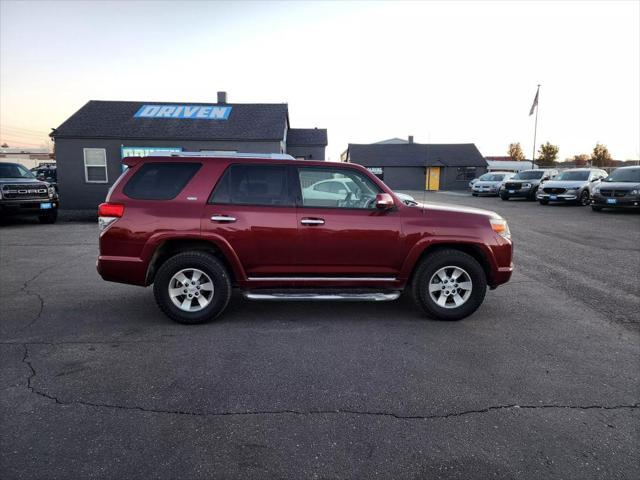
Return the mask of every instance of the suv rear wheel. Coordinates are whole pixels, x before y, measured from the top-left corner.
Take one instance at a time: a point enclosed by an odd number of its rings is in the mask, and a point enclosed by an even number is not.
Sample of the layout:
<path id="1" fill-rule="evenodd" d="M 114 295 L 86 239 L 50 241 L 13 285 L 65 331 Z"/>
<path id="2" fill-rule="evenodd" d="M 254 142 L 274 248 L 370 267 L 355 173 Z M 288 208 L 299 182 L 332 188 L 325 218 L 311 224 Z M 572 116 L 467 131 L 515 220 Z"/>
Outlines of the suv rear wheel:
<path id="1" fill-rule="evenodd" d="M 426 314 L 439 320 L 459 320 L 470 315 L 482 304 L 486 291 L 486 275 L 481 265 L 471 256 L 463 252 L 456 250 L 447 249 L 438 251 L 428 255 L 422 260 L 415 273 L 412 286 L 414 300 L 423 309 Z"/>
<path id="2" fill-rule="evenodd" d="M 215 318 L 222 313 L 229 301 L 231 294 L 231 284 L 228 272 L 222 263 L 212 255 L 202 252 L 192 251 L 177 254 L 164 262 L 158 270 L 154 283 L 154 294 L 158 305 L 163 312 L 172 319 L 180 323 L 189 324 L 195 324 L 202 323 Z"/>

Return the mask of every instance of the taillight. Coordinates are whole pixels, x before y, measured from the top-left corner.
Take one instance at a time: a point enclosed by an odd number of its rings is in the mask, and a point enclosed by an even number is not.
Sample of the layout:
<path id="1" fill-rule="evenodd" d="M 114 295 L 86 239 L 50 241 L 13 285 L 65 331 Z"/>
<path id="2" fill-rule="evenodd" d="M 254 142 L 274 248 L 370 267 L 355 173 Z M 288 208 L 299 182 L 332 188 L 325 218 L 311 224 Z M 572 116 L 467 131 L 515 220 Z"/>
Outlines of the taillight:
<path id="1" fill-rule="evenodd" d="M 117 220 L 123 216 L 124 212 L 124 205 L 120 204 L 110 203 L 103 203 L 99 205 L 98 212 L 99 231 L 102 232 L 103 231 Z"/>

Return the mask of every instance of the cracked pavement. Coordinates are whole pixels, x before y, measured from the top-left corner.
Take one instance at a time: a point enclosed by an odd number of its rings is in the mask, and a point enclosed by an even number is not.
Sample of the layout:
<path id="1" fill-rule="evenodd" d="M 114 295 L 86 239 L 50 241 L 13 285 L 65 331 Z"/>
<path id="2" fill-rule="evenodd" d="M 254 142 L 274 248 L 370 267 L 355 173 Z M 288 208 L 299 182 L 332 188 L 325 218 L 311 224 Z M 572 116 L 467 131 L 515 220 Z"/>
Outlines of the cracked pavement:
<path id="1" fill-rule="evenodd" d="M 427 200 L 486 207 L 502 213 L 510 222 L 516 246 L 517 270 L 512 283 L 488 293 L 485 303 L 473 317 L 454 324 L 424 320 L 407 297 L 391 303 L 251 303 L 236 294 L 222 318 L 210 324 L 189 327 L 172 323 L 156 309 L 151 290 L 103 282 L 95 271 L 97 226 L 93 223 L 42 225 L 24 219 L 0 227 L 0 479 L 173 478 L 637 478 L 640 471 L 640 348 L 638 323 L 640 240 L 638 214 L 595 214 L 584 208 L 549 208 L 530 203 L 430 194 Z"/>

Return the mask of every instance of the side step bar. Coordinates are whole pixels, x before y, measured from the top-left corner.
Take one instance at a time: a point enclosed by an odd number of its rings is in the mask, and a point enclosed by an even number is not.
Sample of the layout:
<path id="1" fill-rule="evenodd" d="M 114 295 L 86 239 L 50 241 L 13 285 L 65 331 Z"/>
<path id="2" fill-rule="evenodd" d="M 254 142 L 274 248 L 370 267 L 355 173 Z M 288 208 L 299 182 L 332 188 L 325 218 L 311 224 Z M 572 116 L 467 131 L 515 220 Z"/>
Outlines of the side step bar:
<path id="1" fill-rule="evenodd" d="M 252 291 L 244 292 L 244 297 L 251 300 L 286 301 L 392 301 L 398 299 L 402 293 L 398 291 L 384 292 L 352 293 L 350 292 L 333 292 L 329 293 L 315 292 L 276 292 L 272 291 L 266 292 Z"/>

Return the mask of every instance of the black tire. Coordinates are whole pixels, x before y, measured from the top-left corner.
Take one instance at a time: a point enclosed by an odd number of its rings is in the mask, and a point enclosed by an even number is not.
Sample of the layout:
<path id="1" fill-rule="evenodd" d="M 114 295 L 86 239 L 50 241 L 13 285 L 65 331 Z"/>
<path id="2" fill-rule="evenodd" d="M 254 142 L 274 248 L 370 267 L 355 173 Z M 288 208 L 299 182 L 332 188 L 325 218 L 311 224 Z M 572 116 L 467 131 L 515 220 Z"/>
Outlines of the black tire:
<path id="1" fill-rule="evenodd" d="M 479 195 L 476 193 L 472 193 L 472 196 L 476 197 Z"/>
<path id="2" fill-rule="evenodd" d="M 56 223 L 58 215 L 57 211 L 55 210 L 51 212 L 44 214 L 40 214 L 38 217 L 40 223 L 45 224 L 52 224 Z"/>
<path id="3" fill-rule="evenodd" d="M 581 192 L 581 193 L 579 198 L 577 202 L 579 206 L 588 206 L 590 203 L 590 196 L 589 191 L 586 189 Z"/>
<path id="4" fill-rule="evenodd" d="M 594 211 L 598 212 L 602 211 L 602 208 L 604 207 L 593 205 L 591 207 L 593 212 Z"/>
<path id="5" fill-rule="evenodd" d="M 222 262 L 212 255 L 204 252 L 194 251 L 189 251 L 175 255 L 164 262 L 157 271 L 154 282 L 154 296 L 159 307 L 168 317 L 177 322 L 185 324 L 199 324 L 212 320 L 220 315 L 227 305 L 231 296 L 231 283 L 229 274 Z M 183 311 L 174 304 L 169 295 L 169 284 L 174 275 L 180 271 L 189 268 L 199 269 L 210 277 L 214 287 L 213 294 L 209 304 L 201 310 L 194 312 Z"/>
<path id="6" fill-rule="evenodd" d="M 468 254 L 454 249 L 443 249 L 430 254 L 422 259 L 415 272 L 412 282 L 412 293 L 415 302 L 428 316 L 438 320 L 453 321 L 462 319 L 474 313 L 482 303 L 486 293 L 487 284 L 485 271 L 478 261 Z M 429 292 L 429 285 L 432 278 L 438 270 L 448 266 L 459 267 L 467 273 L 472 283 L 472 288 L 469 298 L 460 307 L 446 308 L 438 305 Z"/>
<path id="7" fill-rule="evenodd" d="M 539 200 L 540 205 L 548 205 L 549 203 L 549 201 L 547 200 L 541 199 L 543 200 Z"/>
<path id="8" fill-rule="evenodd" d="M 537 197 L 537 194 L 538 188 L 534 188 L 530 194 L 528 198 L 531 201 L 535 201 Z"/>
<path id="9" fill-rule="evenodd" d="M 504 194 L 499 194 L 500 198 L 504 201 L 508 201 L 509 200 L 509 196 Z"/>

